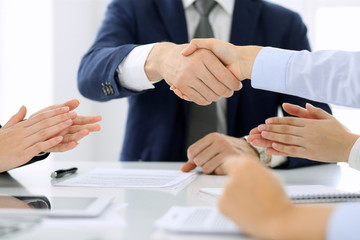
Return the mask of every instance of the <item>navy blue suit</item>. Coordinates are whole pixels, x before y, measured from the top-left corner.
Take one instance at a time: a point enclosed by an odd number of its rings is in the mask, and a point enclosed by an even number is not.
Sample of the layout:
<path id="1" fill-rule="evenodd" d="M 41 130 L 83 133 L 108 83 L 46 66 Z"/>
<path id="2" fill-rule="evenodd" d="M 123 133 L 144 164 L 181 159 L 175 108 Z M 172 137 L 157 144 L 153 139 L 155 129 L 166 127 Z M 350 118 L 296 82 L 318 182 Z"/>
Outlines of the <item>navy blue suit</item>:
<path id="1" fill-rule="evenodd" d="M 117 98 L 128 97 L 129 103 L 129 111 L 124 143 L 120 159 L 127 161 L 135 161 L 140 159 L 144 161 L 184 161 L 186 157 L 186 149 L 185 145 L 188 122 L 188 102 L 182 100 L 173 93 L 165 81 L 161 81 L 155 84 L 155 89 L 138 92 L 129 90 L 120 85 L 116 70 L 118 66 L 133 48 L 139 45 L 163 41 L 167 41 L 180 44 L 189 42 L 184 10 L 181 0 L 113 0 L 109 6 L 106 15 L 94 44 L 82 59 L 78 74 L 78 86 L 80 91 L 85 97 L 99 101 L 106 101 Z M 236 45 L 255 45 L 276 47 L 295 50 L 310 49 L 306 28 L 298 14 L 276 5 L 259 0 L 236 0 L 234 10 L 230 42 Z M 251 88 L 249 80 L 245 80 L 242 89 L 234 94 L 227 102 L 227 116 L 228 136 L 241 137 L 248 134 L 251 129 L 260 124 L 266 119 L 277 115 L 278 108 L 284 101 L 304 106 L 307 101 L 330 112 L 328 105 L 314 102 L 300 98 Z M 281 167 L 288 168 L 310 165 L 318 163 L 303 159 L 289 158 L 288 162 Z M 113 86 L 113 93 L 105 95 L 102 85 L 108 82 Z"/>

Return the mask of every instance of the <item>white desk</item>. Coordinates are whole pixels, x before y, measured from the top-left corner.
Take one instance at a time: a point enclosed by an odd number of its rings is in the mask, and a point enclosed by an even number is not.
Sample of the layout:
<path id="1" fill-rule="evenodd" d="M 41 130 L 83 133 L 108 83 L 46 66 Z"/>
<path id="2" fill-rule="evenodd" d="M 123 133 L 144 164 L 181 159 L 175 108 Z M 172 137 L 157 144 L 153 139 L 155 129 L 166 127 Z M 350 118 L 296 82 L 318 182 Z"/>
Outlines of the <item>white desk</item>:
<path id="1" fill-rule="evenodd" d="M 91 169 L 101 167 L 171 169 L 178 169 L 181 163 L 148 163 L 142 162 L 134 163 L 106 162 L 102 163 L 86 162 L 57 162 L 46 160 L 28 166 L 10 171 L 10 177 L 0 175 L 0 193 L 13 195 L 27 193 L 49 196 L 93 196 L 110 195 L 115 197 L 114 202 L 126 202 L 130 204 L 120 212 L 126 223 L 126 227 L 104 226 L 85 228 L 73 227 L 44 229 L 36 228 L 28 233 L 18 234 L 9 239 L 56 239 L 111 239 L 136 240 L 161 239 L 247 239 L 241 236 L 219 236 L 164 233 L 154 228 L 153 222 L 161 216 L 173 205 L 213 205 L 214 203 L 199 196 L 199 188 L 206 187 L 223 187 L 227 180 L 227 176 L 201 175 L 176 195 L 165 192 L 145 190 L 133 190 L 106 188 L 54 187 L 51 184 L 50 172 L 62 168 L 79 167 L 78 174 L 86 172 Z M 360 190 L 360 173 L 347 167 L 347 165 L 337 165 L 331 164 L 291 170 L 276 170 L 277 174 L 288 184 L 322 184 L 345 190 Z"/>

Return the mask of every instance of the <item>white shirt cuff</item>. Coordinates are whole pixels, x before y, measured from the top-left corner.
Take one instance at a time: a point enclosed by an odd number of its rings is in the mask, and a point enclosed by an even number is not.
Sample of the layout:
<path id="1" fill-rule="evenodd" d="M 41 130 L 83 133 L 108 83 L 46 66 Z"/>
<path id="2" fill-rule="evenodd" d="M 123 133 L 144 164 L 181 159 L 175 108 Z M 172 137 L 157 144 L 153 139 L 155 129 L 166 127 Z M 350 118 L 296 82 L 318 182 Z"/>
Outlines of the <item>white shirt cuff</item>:
<path id="1" fill-rule="evenodd" d="M 269 164 L 269 167 L 273 168 L 277 167 L 281 165 L 287 161 L 287 157 L 283 156 L 279 156 L 273 155 L 271 156 L 271 160 Z"/>
<path id="2" fill-rule="evenodd" d="M 283 93 L 286 93 L 286 77 L 288 64 L 294 52 L 294 51 L 280 49 L 268 47 L 265 47 L 260 51 L 255 60 L 252 72 L 251 80 L 251 84 L 254 88 L 266 90 Z"/>
<path id="3" fill-rule="evenodd" d="M 356 142 L 354 144 L 352 148 L 349 156 L 348 163 L 350 167 L 355 169 L 360 170 L 360 138 L 358 138 Z"/>
<path id="4" fill-rule="evenodd" d="M 154 87 L 147 77 L 144 69 L 145 63 L 150 52 L 155 44 L 148 44 L 146 45 L 138 46 L 132 50 L 120 64 L 117 69 L 120 85 L 130 90 L 135 91 L 142 91 L 148 89 L 153 89 Z"/>

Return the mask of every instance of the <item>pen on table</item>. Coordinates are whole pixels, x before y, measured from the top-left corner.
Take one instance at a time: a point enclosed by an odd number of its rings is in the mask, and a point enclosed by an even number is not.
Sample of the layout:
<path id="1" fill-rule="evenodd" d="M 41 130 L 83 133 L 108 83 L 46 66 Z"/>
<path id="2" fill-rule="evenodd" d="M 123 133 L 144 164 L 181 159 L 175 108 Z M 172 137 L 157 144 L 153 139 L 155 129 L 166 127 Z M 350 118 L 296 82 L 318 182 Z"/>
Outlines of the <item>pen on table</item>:
<path id="1" fill-rule="evenodd" d="M 57 170 L 50 174 L 51 178 L 61 178 L 67 175 L 77 173 L 75 172 L 79 169 L 75 167 L 74 168 L 66 169 L 61 169 Z"/>

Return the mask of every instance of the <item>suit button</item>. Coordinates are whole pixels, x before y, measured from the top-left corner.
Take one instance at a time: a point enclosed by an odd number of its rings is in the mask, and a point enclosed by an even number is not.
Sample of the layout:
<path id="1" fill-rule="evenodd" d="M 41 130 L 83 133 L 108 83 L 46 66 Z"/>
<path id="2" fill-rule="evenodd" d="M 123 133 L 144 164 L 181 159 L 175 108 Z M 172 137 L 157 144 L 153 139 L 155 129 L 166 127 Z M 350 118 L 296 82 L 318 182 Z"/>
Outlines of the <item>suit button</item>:
<path id="1" fill-rule="evenodd" d="M 113 87 L 112 86 L 110 82 L 106 82 L 106 84 L 109 90 L 109 94 L 113 95 L 114 93 Z"/>
<path id="2" fill-rule="evenodd" d="M 102 82 L 101 86 L 102 84 L 102 90 L 105 95 L 108 95 L 108 93 L 106 89 L 107 88 Z"/>

